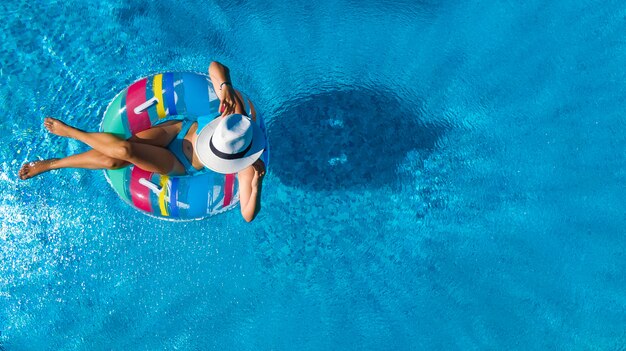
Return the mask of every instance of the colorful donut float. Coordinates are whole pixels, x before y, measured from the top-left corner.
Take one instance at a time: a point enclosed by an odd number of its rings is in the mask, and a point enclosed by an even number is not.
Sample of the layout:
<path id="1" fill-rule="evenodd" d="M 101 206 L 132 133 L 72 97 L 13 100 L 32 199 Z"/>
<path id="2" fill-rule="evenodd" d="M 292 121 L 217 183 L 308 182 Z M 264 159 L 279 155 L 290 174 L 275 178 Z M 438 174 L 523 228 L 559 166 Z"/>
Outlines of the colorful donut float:
<path id="1" fill-rule="evenodd" d="M 205 169 L 195 175 L 171 176 L 149 172 L 133 165 L 118 169 L 104 171 L 107 181 L 122 200 L 144 213 L 163 219 L 174 220 L 189 220 L 202 219 L 231 209 L 237 206 L 239 199 L 238 184 L 236 174 L 221 174 Z M 219 117 L 220 102 L 207 75 L 190 72 L 168 72 L 157 74 L 140 79 L 119 93 L 111 102 L 105 111 L 100 130 L 127 139 L 136 134 L 166 121 L 187 119 L 194 121 L 201 116 Z M 262 116 L 257 113 L 256 120 L 267 138 L 266 128 Z M 269 143 L 261 157 L 267 167 L 269 163 Z M 249 115 L 249 99 L 243 95 Z"/>

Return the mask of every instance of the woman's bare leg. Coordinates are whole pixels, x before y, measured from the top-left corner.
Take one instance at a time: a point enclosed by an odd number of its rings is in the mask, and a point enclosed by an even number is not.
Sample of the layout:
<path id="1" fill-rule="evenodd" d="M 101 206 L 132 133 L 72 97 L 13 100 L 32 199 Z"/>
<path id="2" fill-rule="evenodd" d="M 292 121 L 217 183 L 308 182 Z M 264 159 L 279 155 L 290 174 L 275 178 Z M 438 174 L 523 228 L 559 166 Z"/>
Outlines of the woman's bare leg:
<path id="1" fill-rule="evenodd" d="M 89 133 L 67 125 L 60 121 L 49 117 L 44 120 L 44 126 L 52 133 L 61 136 L 69 137 L 83 142 L 91 147 L 95 150 L 111 158 L 122 160 L 132 163 L 147 171 L 163 174 L 184 174 L 184 167 L 170 151 L 163 147 L 146 143 L 151 141 L 156 144 L 158 142 L 149 138 L 151 133 L 156 135 L 165 134 L 161 139 L 169 139 L 170 142 L 176 134 L 165 132 L 157 127 L 153 131 L 149 130 L 138 134 L 136 138 L 129 140 L 123 140 L 109 133 Z M 174 128 L 178 128 L 178 125 L 170 124 Z M 158 144 L 162 144 L 159 139 Z M 143 140 L 140 134 L 143 134 Z"/>
<path id="2" fill-rule="evenodd" d="M 30 162 L 23 165 L 18 174 L 19 177 L 24 180 L 54 169 L 69 168 L 98 169 L 117 169 L 128 165 L 128 162 L 121 160 L 109 157 L 95 150 L 89 150 L 89 151 L 82 153 L 59 159 L 56 158 L 52 159 Z"/>

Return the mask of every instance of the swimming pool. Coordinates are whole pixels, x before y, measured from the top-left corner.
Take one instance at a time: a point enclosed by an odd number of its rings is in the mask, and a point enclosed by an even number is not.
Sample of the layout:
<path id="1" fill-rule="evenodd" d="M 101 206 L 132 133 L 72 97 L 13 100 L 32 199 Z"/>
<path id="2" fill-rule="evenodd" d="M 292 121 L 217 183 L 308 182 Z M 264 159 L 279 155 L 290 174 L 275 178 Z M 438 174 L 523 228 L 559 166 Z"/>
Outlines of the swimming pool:
<path id="1" fill-rule="evenodd" d="M 211 2 L 189 1 L 103 1 L 28 2 L 19 0 L 0 4 L 3 19 L 0 77 L 2 164 L 0 178 L 0 350 L 167 350 L 486 349 L 621 349 L 626 343 L 626 236 L 626 147 L 624 107 L 626 5 L 617 1 L 492 2 L 374 1 Z M 203 71 L 212 59 L 230 66 L 235 84 L 250 96 L 267 119 L 273 161 L 265 183 L 262 212 L 252 224 L 245 224 L 236 210 L 201 222 L 173 223 L 146 217 L 120 201 L 99 172 L 65 170 L 52 172 L 23 183 L 15 176 L 22 162 L 38 157 L 49 158 L 85 150 L 84 145 L 45 134 L 42 119 L 50 114 L 85 129 L 95 130 L 110 99 L 135 79 L 158 71 Z"/>

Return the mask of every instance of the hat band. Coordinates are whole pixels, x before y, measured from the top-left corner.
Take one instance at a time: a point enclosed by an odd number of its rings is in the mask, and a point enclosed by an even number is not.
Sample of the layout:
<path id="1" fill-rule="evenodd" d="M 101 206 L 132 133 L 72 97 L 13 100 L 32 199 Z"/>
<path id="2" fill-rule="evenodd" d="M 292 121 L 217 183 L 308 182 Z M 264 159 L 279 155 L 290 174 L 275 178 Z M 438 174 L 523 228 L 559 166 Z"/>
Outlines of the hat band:
<path id="1" fill-rule="evenodd" d="M 220 158 L 228 160 L 231 160 L 243 158 L 245 155 L 250 149 L 252 145 L 252 140 L 249 144 L 243 151 L 234 154 L 224 153 L 217 149 L 214 145 L 212 141 L 212 136 L 209 143 L 209 145 L 211 150 L 214 154 Z"/>

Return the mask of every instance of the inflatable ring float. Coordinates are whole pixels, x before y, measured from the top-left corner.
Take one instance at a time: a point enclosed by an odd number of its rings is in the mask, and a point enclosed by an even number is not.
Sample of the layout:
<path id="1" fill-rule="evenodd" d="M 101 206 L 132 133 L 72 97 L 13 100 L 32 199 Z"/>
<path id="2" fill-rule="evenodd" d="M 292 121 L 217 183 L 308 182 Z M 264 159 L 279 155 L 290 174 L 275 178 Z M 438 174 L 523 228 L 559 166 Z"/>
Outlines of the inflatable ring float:
<path id="1" fill-rule="evenodd" d="M 195 175 L 171 176 L 149 172 L 133 165 L 118 169 L 104 171 L 107 181 L 123 201 L 145 213 L 162 219 L 179 220 L 202 219 L 235 208 L 239 201 L 238 182 L 235 174 L 219 174 L 206 168 Z M 194 121 L 201 116 L 217 117 L 221 115 L 219 111 L 220 102 L 207 75 L 189 72 L 169 72 L 152 75 L 138 80 L 119 93 L 107 107 L 100 128 L 101 132 L 111 133 L 125 140 L 136 134 L 166 121 L 187 119 Z M 267 134 L 263 118 L 257 113 L 256 120 L 267 139 Z M 269 142 L 261 157 L 267 167 L 269 163 Z M 244 99 L 249 115 L 249 99 L 244 94 Z"/>

